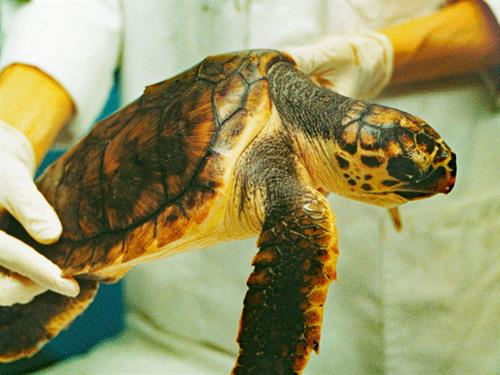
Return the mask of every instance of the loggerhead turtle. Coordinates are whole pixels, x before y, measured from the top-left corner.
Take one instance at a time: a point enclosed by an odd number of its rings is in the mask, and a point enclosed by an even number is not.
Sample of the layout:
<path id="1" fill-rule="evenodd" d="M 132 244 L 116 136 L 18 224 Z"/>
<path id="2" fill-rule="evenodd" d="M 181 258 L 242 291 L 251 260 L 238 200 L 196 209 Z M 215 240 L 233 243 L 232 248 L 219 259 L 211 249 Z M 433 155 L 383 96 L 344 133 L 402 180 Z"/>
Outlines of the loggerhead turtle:
<path id="1" fill-rule="evenodd" d="M 28 304 L 0 308 L 0 361 L 9 361 L 34 354 L 91 303 L 100 281 L 115 281 L 134 265 L 187 250 L 260 233 L 254 271 L 249 278 L 238 338 L 240 349 L 233 374 L 278 374 L 301 373 L 312 351 L 318 351 L 324 303 L 329 283 L 335 279 L 336 260 L 338 255 L 335 218 L 324 195 L 329 192 L 391 209 L 405 202 L 451 191 L 455 180 L 456 168 L 455 156 L 436 132 L 422 120 L 402 111 L 345 97 L 316 85 L 298 69 L 290 56 L 273 50 L 252 50 L 210 57 L 176 77 L 147 87 L 141 97 L 97 125 L 90 134 L 50 167 L 38 182 L 39 188 L 59 214 L 65 230 L 57 244 L 46 246 L 34 243 L 13 218 L 6 230 L 29 243 L 60 266 L 66 275 L 76 276 L 81 288 L 80 295 L 73 299 L 47 291 Z"/>

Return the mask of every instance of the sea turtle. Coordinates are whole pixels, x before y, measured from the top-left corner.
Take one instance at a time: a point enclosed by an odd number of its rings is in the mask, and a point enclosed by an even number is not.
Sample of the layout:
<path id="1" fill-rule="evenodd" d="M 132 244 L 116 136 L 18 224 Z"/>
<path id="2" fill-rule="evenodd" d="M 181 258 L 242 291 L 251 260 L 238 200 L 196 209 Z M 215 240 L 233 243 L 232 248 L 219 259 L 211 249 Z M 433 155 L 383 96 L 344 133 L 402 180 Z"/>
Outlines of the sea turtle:
<path id="1" fill-rule="evenodd" d="M 76 276 L 81 288 L 79 296 L 71 299 L 48 291 L 27 304 L 0 308 L 0 361 L 8 361 L 31 355 L 72 321 L 92 301 L 100 281 L 115 281 L 136 264 L 224 241 L 260 234 L 257 245 L 259 250 L 253 261 L 255 268 L 249 278 L 238 338 L 240 349 L 233 374 L 278 374 L 301 373 L 312 351 L 318 351 L 324 303 L 329 283 L 335 279 L 338 253 L 335 218 L 325 198 L 327 192 L 389 208 L 452 189 L 456 173 L 455 156 L 436 132 L 422 120 L 402 111 L 341 96 L 316 84 L 299 70 L 290 56 L 274 50 L 252 50 L 209 57 L 180 75 L 146 88 L 141 97 L 97 125 L 90 134 L 52 165 L 38 181 L 39 188 L 59 214 L 65 230 L 56 245 L 44 246 L 33 242 L 13 219 L 6 230 L 29 243 L 60 266 L 66 274 Z"/>

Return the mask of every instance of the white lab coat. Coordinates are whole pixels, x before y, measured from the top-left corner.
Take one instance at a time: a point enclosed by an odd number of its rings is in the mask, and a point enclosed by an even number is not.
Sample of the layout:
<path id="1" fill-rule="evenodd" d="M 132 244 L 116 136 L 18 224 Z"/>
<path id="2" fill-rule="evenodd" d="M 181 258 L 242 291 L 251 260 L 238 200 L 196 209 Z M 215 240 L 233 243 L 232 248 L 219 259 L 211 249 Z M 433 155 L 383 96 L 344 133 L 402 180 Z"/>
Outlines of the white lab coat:
<path id="1" fill-rule="evenodd" d="M 385 210 L 331 196 L 340 232 L 339 280 L 331 286 L 326 309 L 320 356 L 313 355 L 305 374 L 498 374 L 500 353 L 500 256 L 498 251 L 500 236 L 499 116 L 488 106 L 488 98 L 477 78 L 470 76 L 413 86 L 389 92 L 377 101 L 420 115 L 435 127 L 458 155 L 458 182 L 452 194 L 402 207 L 403 232 L 395 233 Z M 329 33 L 346 33 L 381 27 L 434 12 L 442 1 L 308 1 L 219 1 L 121 2 L 32 2 L 17 9 L 19 17 L 11 24 L 1 63 L 22 62 L 38 66 L 60 81 L 76 101 L 78 116 L 71 131 L 78 137 L 87 131 L 85 125 L 99 112 L 111 84 L 112 72 L 119 59 L 121 66 L 123 103 L 128 102 L 141 94 L 144 85 L 162 80 L 191 66 L 210 54 L 255 47 L 280 48 L 312 42 Z M 218 245 L 213 249 L 183 254 L 134 269 L 126 278 L 128 331 L 119 338 L 105 343 L 86 356 L 56 366 L 46 373 L 216 374 L 229 373 L 237 349 L 235 338 L 251 259 L 255 252 L 255 239 Z"/>

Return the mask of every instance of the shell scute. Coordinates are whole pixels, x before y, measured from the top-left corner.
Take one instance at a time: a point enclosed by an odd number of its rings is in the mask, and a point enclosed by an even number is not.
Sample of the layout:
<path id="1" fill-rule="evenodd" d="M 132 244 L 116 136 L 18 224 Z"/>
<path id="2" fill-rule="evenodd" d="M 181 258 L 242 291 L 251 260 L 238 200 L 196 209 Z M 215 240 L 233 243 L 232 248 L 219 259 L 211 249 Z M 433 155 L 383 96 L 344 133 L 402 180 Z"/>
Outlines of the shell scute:
<path id="1" fill-rule="evenodd" d="M 248 91 L 242 100 L 243 100 L 241 109 L 237 110 L 219 129 L 217 138 L 212 150 L 219 152 L 224 153 L 233 148 L 241 139 L 244 135 L 244 131 L 250 123 L 257 121 L 266 121 L 270 114 L 271 108 L 271 101 L 268 92 L 268 81 L 262 80 L 250 85 Z"/>
<path id="2" fill-rule="evenodd" d="M 159 139 L 156 135 L 160 114 L 159 110 L 150 110 L 136 115 L 110 143 L 107 147 L 104 155 L 102 176 L 103 180 L 103 193 L 105 214 L 109 228 L 113 230 L 122 229 L 133 224 L 138 218 L 149 214 L 152 207 L 157 207 L 163 203 L 165 197 L 160 167 L 161 163 L 158 148 Z"/>
<path id="3" fill-rule="evenodd" d="M 202 188 L 209 189 L 216 189 L 221 187 L 221 182 L 218 177 L 223 173 L 224 160 L 224 156 L 214 151 L 211 151 L 209 156 L 206 161 L 204 168 L 201 169 L 197 175 L 194 181 L 194 185 Z"/>
<path id="4" fill-rule="evenodd" d="M 71 274 L 88 272 L 92 265 L 92 261 L 94 254 L 94 249 L 92 243 L 83 244 L 84 250 L 70 253 L 64 264 L 65 271 Z"/>
<path id="5" fill-rule="evenodd" d="M 249 86 L 240 75 L 236 75 L 229 79 L 218 84 L 214 95 L 219 121 L 222 124 L 236 112 L 242 108 L 244 103 L 245 97 L 248 92 Z"/>
<path id="6" fill-rule="evenodd" d="M 253 62 L 254 62 L 255 58 L 256 57 L 250 57 L 249 60 L 251 61 L 246 62 L 242 67 L 240 71 L 240 76 L 244 79 L 246 83 L 251 84 L 252 84 L 262 79 L 263 77 L 259 69 L 255 69 Z"/>
<path id="7" fill-rule="evenodd" d="M 188 218 L 184 209 L 178 204 L 171 204 L 157 217 L 157 234 L 156 238 L 158 247 L 161 247 L 182 237 L 185 232 L 188 225 Z"/>
<path id="8" fill-rule="evenodd" d="M 103 229 L 103 221 L 101 179 L 101 173 L 100 169 L 103 150 L 103 142 L 94 139 L 90 139 L 87 146 L 81 153 L 77 153 L 70 157 L 62 170 L 61 177 L 55 187 L 55 192 L 47 197 L 50 203 L 54 202 L 54 206 L 59 215 L 64 227 L 63 237 L 75 240 L 80 240 L 93 233 Z M 86 160 L 86 163 L 82 163 L 81 160 Z"/>
<path id="9" fill-rule="evenodd" d="M 235 54 L 223 54 L 225 55 L 210 56 L 200 63 L 197 76 L 200 79 L 214 83 L 218 83 L 236 72 L 241 66 L 242 62 L 245 58 L 245 55 Z"/>
<path id="10" fill-rule="evenodd" d="M 157 224 L 155 220 L 152 225 L 148 222 L 143 224 L 134 231 L 124 240 L 123 247 L 122 261 L 126 262 L 133 259 L 138 257 L 147 251 L 151 246 L 155 240 L 156 228 Z"/>

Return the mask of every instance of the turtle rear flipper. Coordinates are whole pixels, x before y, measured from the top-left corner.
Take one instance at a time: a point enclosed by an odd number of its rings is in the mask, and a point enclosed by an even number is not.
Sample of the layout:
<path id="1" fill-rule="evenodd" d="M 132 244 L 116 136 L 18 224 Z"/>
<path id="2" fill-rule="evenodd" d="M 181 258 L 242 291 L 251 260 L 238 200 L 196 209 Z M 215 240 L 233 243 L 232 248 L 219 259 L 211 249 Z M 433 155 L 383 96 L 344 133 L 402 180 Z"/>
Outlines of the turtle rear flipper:
<path id="1" fill-rule="evenodd" d="M 53 292 L 47 292 L 35 297 L 29 304 L 18 304 L 8 307 L 0 307 L 0 362 L 8 362 L 33 355 L 47 342 L 70 324 L 79 314 L 83 312 L 92 301 L 97 291 L 99 284 L 96 280 L 78 280 L 80 287 L 80 294 L 74 298 L 67 297 Z"/>

